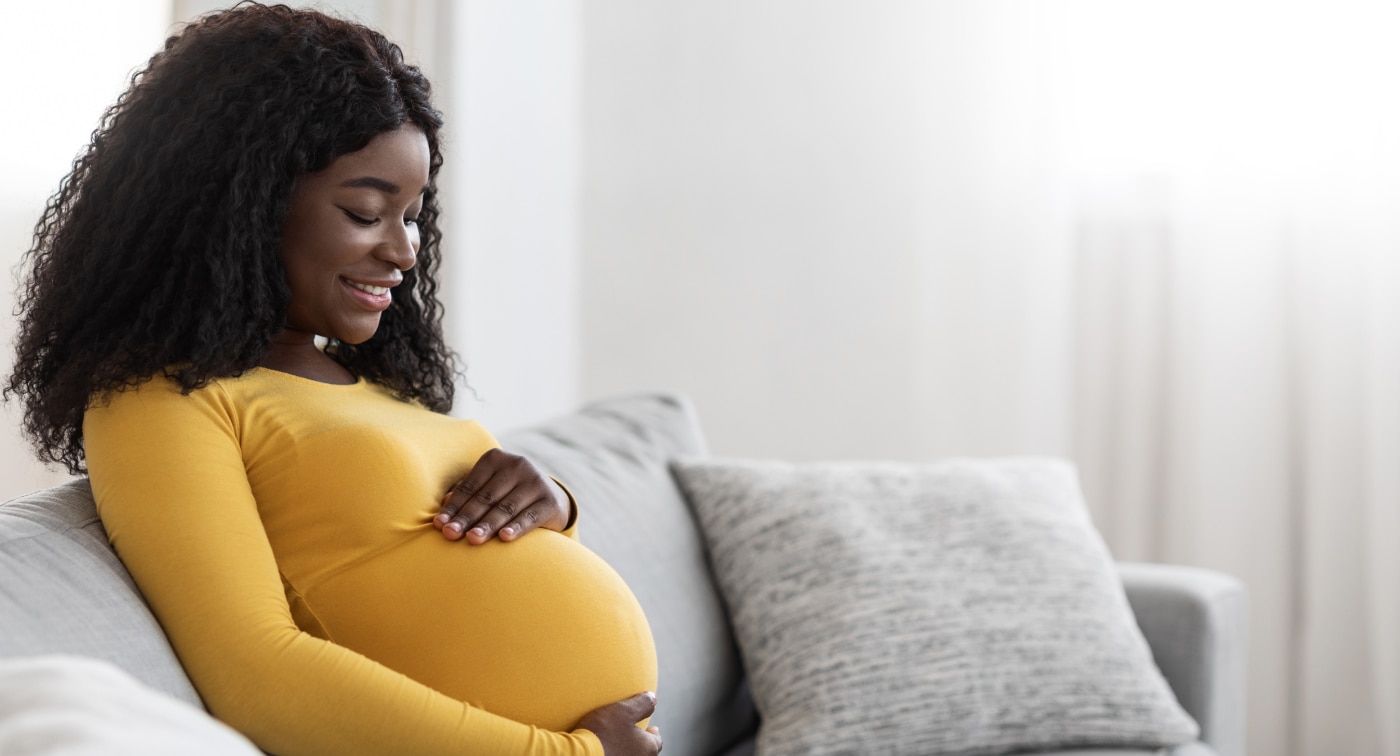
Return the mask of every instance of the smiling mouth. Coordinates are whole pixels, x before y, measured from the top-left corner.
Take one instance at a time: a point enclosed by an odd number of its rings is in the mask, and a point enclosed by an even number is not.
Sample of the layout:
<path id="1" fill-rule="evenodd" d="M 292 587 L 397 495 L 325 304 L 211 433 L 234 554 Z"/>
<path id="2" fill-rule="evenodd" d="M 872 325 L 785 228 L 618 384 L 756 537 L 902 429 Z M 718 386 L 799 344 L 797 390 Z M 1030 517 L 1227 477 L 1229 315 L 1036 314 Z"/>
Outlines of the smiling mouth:
<path id="1" fill-rule="evenodd" d="M 389 287 L 369 285 L 360 283 L 346 279 L 346 281 L 350 286 L 375 296 L 383 296 L 389 293 Z"/>
<path id="2" fill-rule="evenodd" d="M 344 290 L 357 307 L 370 312 L 379 313 L 384 311 L 390 307 L 392 303 L 391 287 L 364 283 L 341 278 L 341 282 L 345 286 Z"/>

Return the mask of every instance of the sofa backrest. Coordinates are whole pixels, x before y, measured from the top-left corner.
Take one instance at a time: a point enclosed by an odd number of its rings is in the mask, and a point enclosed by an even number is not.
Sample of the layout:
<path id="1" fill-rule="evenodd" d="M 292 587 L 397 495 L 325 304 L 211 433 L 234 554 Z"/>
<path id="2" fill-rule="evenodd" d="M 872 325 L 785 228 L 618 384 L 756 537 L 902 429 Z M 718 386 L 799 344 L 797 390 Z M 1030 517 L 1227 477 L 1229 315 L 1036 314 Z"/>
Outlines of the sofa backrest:
<path id="1" fill-rule="evenodd" d="M 86 478 L 29 494 L 0 504 L 0 658 L 58 653 L 74 654 L 109 661 L 150 686 L 197 706 L 203 706 L 158 624 L 107 541 Z"/>
<path id="2" fill-rule="evenodd" d="M 662 393 L 609 399 L 528 430 L 502 435 L 502 447 L 526 456 L 570 487 L 580 505 L 579 539 L 617 570 L 638 598 L 653 631 L 659 660 L 658 710 L 652 721 L 662 730 L 667 756 L 707 756 L 722 752 L 754 733 L 758 722 L 726 611 L 710 571 L 700 531 L 668 467 L 671 458 L 704 456 L 705 444 L 695 413 L 684 399 Z"/>

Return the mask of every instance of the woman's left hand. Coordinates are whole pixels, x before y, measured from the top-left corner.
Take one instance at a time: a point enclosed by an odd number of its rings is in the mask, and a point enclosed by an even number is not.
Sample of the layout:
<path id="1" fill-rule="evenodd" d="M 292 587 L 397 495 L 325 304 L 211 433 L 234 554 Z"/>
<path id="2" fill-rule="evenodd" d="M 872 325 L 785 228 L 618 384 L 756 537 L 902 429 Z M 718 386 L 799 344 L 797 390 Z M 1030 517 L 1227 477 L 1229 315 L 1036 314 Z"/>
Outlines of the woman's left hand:
<path id="1" fill-rule="evenodd" d="M 525 457 L 494 448 L 482 455 L 469 474 L 450 489 L 444 497 L 440 513 L 434 517 L 433 524 L 449 540 L 465 539 L 472 544 L 483 544 L 497 534 L 502 541 L 513 541 L 536 527 L 562 531 L 567 525 L 570 515 L 570 500 L 561 486 L 545 475 Z"/>

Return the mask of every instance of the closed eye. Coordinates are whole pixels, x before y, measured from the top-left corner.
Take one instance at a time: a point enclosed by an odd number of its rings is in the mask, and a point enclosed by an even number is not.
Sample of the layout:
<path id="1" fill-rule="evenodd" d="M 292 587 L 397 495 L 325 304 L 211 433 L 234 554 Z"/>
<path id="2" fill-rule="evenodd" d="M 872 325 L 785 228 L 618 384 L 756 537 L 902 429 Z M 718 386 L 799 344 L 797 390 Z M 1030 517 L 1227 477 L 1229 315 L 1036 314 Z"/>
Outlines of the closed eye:
<path id="1" fill-rule="evenodd" d="M 364 226 L 373 226 L 379 221 L 374 218 L 366 218 L 348 210 L 343 210 L 343 211 L 347 217 L 357 224 Z"/>

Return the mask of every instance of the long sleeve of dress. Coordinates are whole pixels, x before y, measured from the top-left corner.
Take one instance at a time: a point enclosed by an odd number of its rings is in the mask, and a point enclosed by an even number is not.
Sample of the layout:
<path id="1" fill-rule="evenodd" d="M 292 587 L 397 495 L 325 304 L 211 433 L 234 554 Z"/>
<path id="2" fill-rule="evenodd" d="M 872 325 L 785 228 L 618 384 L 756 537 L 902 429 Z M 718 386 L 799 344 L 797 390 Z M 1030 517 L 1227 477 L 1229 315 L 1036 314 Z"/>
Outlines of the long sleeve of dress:
<path id="1" fill-rule="evenodd" d="M 294 621 L 284 583 L 249 484 L 240 445 L 242 429 L 225 393 L 209 388 L 184 397 L 172 390 L 125 391 L 88 410 L 84 427 L 87 458 L 94 491 L 109 538 L 142 591 L 212 713 L 252 738 L 263 749 L 285 756 L 313 754 L 602 754 L 601 744 L 591 732 L 555 733 L 506 719 L 455 700 L 352 651 L 301 631 Z M 449 637 L 433 640 L 434 654 L 459 653 Z"/>

